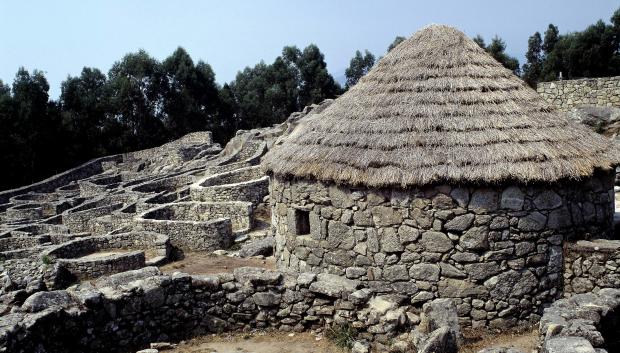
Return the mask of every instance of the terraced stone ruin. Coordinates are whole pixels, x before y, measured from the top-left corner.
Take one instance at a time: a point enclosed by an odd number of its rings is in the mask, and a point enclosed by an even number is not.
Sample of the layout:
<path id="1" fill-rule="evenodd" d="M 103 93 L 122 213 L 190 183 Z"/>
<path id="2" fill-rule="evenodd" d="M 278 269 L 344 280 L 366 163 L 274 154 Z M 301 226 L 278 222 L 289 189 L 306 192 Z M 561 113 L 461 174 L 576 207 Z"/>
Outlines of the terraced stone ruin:
<path id="1" fill-rule="evenodd" d="M 343 96 L 307 108 L 274 127 L 239 132 L 224 148 L 213 143 L 210 132 L 197 132 L 157 148 L 98 159 L 35 184 L 0 193 L 0 253 L 2 278 L 0 296 L 0 352 L 153 352 L 181 341 L 210 334 L 264 330 L 325 334 L 339 330 L 351 335 L 346 343 L 352 352 L 457 352 L 468 343 L 467 332 L 494 333 L 534 327 L 537 352 L 618 352 L 617 330 L 620 301 L 620 241 L 615 240 L 618 147 L 608 139 L 566 118 L 458 30 L 445 26 L 428 26 L 394 49 Z M 251 259 L 263 267 L 224 266 L 225 272 L 184 273 L 179 261 L 194 261 L 193 254 L 207 254 L 214 259 Z M 493 344 L 480 352 L 521 352 L 516 348 Z"/>

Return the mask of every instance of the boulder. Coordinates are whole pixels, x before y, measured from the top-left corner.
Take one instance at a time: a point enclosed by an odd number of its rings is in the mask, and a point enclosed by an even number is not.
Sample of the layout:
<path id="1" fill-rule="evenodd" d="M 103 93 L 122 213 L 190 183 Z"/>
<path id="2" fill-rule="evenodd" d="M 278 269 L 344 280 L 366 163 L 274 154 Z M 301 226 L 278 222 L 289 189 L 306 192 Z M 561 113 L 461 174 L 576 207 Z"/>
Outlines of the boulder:
<path id="1" fill-rule="evenodd" d="M 242 258 L 262 255 L 263 256 L 269 256 L 273 255 L 275 244 L 275 237 L 269 236 L 261 239 L 256 239 L 245 243 L 241 248 L 239 254 Z"/>
<path id="2" fill-rule="evenodd" d="M 24 311 L 34 313 L 53 307 L 67 308 L 71 306 L 74 302 L 72 298 L 67 291 L 63 290 L 59 290 L 55 291 L 39 292 L 32 295 L 26 299 L 21 307 Z"/>
<path id="3" fill-rule="evenodd" d="M 589 341 L 581 337 L 557 337 L 546 340 L 543 346 L 542 353 L 595 353 L 596 351 L 592 346 Z"/>

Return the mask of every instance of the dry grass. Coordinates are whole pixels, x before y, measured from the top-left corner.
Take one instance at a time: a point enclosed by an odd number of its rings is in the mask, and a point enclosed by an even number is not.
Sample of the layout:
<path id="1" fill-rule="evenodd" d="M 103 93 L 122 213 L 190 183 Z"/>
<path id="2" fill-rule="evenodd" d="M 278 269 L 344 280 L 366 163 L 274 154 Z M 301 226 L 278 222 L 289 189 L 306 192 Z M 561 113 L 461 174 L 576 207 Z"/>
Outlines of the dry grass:
<path id="1" fill-rule="evenodd" d="M 500 64 L 460 31 L 447 26 L 433 25 L 419 31 L 388 54 L 357 84 L 322 112 L 302 120 L 297 128 L 265 157 L 266 170 L 279 175 L 311 178 L 355 185 L 380 186 L 418 186 L 442 181 L 463 182 L 498 182 L 510 179 L 525 182 L 548 181 L 589 176 L 598 168 L 609 169 L 620 162 L 620 153 L 608 140 L 559 114 L 532 89 Z"/>

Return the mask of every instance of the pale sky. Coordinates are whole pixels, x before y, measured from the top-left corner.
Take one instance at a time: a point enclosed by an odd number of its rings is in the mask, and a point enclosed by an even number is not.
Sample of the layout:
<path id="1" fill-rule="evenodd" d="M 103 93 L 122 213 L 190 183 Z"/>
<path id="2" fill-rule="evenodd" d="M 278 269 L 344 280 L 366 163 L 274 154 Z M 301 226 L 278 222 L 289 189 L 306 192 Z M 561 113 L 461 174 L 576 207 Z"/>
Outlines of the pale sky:
<path id="1" fill-rule="evenodd" d="M 112 64 L 126 53 L 144 49 L 157 59 L 163 60 L 178 46 L 184 47 L 196 62 L 200 58 L 212 65 L 219 83 L 231 81 L 239 70 L 257 63 L 262 59 L 270 64 L 285 45 L 296 45 L 301 48 L 311 43 L 316 43 L 325 55 L 329 70 L 336 77 L 341 76 L 356 50 L 368 49 L 377 56 L 383 55 L 390 42 L 398 35 L 408 36 L 427 24 L 438 23 L 456 26 L 470 36 L 481 34 L 488 42 L 497 33 L 508 45 L 507 52 L 523 63 L 528 37 L 536 31 L 544 32 L 550 22 L 558 25 L 562 33 L 583 29 L 599 19 L 607 21 L 620 4 L 617 0 L 526 0 L 514 1 L 484 0 L 442 0 L 426 1 L 384 0 L 380 1 L 358 0 L 246 0 L 204 1 L 190 0 L 88 0 L 0 0 L 0 24 L 2 31 L 0 42 L 0 79 L 10 85 L 18 68 L 22 66 L 29 70 L 38 69 L 44 71 L 50 83 L 50 97 L 57 98 L 60 92 L 60 83 L 69 75 L 78 75 L 84 66 L 96 67 L 107 73 Z"/>

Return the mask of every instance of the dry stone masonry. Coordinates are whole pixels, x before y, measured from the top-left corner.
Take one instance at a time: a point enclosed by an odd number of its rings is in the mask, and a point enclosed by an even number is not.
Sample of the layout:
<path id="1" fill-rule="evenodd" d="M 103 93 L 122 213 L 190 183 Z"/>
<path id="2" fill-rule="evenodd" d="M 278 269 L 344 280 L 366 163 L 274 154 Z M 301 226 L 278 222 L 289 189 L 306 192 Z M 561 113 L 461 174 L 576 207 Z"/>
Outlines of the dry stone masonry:
<path id="1" fill-rule="evenodd" d="M 154 342 L 172 342 L 210 333 L 257 330 L 302 331 L 344 327 L 353 331 L 352 353 L 386 352 L 457 353 L 463 341 L 463 330 L 504 330 L 513 326 L 539 326 L 539 353 L 613 353 L 620 349 L 618 337 L 620 293 L 620 241 L 614 239 L 615 167 L 620 161 L 609 141 L 568 120 L 556 125 L 555 119 L 565 119 L 458 30 L 437 25 L 426 27 L 382 59 L 354 90 L 293 115 L 281 125 L 238 133 L 223 149 L 212 141 L 210 132 L 196 132 L 154 149 L 100 158 L 35 184 L 0 193 L 0 352 L 134 352 Z M 215 275 L 163 274 L 157 267 L 188 252 L 223 254 L 235 243 L 248 240 L 237 253 L 244 257 L 275 255 L 277 270 L 243 267 Z M 584 105 L 619 106 L 619 78 L 540 83 L 539 92 L 563 111 Z M 465 60 L 484 70 L 465 78 L 453 75 Z M 511 348 L 489 348 L 482 353 L 519 352 Z M 423 66 L 424 60 L 400 60 L 427 57 L 434 67 Z M 421 80 L 430 71 L 442 80 Z M 608 113 L 610 126 L 619 120 Z M 441 61 L 431 56 L 444 52 Z"/>
<path id="2" fill-rule="evenodd" d="M 582 106 L 597 106 L 620 107 L 620 77 L 604 77 L 602 78 L 592 78 L 546 82 L 542 82 L 538 84 L 537 89 L 538 93 L 549 102 L 555 105 L 562 111 L 567 111 Z"/>
<path id="3" fill-rule="evenodd" d="M 361 281 L 374 293 L 397 293 L 409 295 L 411 304 L 420 304 L 435 298 L 455 298 L 463 326 L 506 328 L 519 322 L 537 322 L 543 307 L 560 295 L 559 286 L 562 282 L 563 240 L 582 236 L 611 234 L 613 213 L 613 175 L 603 174 L 589 180 L 556 188 L 544 186 L 511 186 L 500 188 L 451 187 L 446 185 L 401 191 L 386 189 L 373 190 L 343 187 L 324 183 L 274 178 L 271 183 L 272 215 L 276 231 L 276 258 L 280 268 L 301 272 L 329 273 Z"/>

